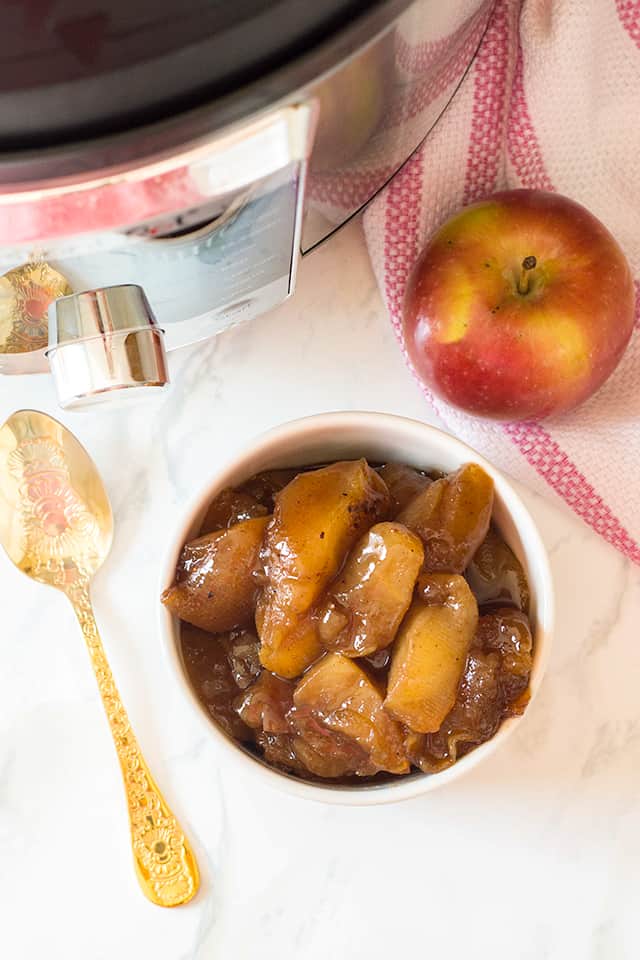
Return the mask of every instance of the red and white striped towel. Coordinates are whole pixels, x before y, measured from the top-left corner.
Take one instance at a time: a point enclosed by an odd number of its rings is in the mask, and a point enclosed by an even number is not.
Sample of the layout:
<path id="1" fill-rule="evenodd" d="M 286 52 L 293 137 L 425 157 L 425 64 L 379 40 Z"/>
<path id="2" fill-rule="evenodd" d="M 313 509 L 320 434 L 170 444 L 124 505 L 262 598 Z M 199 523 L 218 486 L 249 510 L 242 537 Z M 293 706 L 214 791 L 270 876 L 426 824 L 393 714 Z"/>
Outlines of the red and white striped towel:
<path id="1" fill-rule="evenodd" d="M 581 202 L 603 221 L 621 243 L 636 277 L 640 276 L 640 0 L 497 0 L 477 58 L 455 97 L 431 135 L 365 214 L 365 233 L 377 279 L 399 340 L 402 299 L 408 274 L 420 248 L 435 229 L 454 209 L 508 186 L 556 190 Z M 448 427 L 517 478 L 542 491 L 554 493 L 625 556 L 640 564 L 640 328 L 639 322 L 620 366 L 599 392 L 576 411 L 541 423 L 497 424 L 464 415 L 424 392 Z"/>

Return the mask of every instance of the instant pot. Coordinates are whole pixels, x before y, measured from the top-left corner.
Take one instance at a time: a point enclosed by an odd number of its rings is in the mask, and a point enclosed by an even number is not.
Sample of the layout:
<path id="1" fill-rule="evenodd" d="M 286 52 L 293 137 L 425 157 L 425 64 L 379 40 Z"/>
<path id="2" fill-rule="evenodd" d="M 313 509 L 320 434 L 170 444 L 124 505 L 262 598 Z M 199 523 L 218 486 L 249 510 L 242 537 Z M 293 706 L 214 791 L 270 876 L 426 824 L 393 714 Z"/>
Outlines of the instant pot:
<path id="1" fill-rule="evenodd" d="M 380 3 L 351 0 L 115 0 L 99 3 L 87 0 L 14 1 L 3 8 L 3 43 L 0 52 L 0 339 L 0 374 L 53 373 L 62 405 L 76 406 L 163 388 L 168 379 L 165 351 L 217 334 L 221 329 L 274 307 L 294 291 L 297 262 L 371 200 L 427 135 L 452 98 L 482 39 L 494 0 L 386 0 Z"/>

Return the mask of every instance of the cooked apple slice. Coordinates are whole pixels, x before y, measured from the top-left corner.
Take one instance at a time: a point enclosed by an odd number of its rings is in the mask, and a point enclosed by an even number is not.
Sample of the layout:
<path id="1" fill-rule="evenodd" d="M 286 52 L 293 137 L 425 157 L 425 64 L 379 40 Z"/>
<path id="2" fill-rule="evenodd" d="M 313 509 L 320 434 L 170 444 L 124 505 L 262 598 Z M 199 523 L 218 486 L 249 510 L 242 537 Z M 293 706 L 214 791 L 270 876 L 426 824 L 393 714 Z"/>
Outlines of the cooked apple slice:
<path id="1" fill-rule="evenodd" d="M 457 760 L 462 747 L 471 744 L 475 746 L 491 738 L 500 724 L 502 705 L 499 682 L 500 664 L 499 656 L 495 653 L 485 653 L 473 646 L 467 657 L 465 669 L 459 686 L 454 706 L 436 733 L 423 734 L 409 733 L 405 745 L 407 754 L 413 763 L 426 773 L 435 773 L 452 765 Z"/>
<path id="2" fill-rule="evenodd" d="M 252 623 L 258 586 L 254 574 L 268 518 L 256 518 L 241 522 L 225 530 L 214 532 L 189 543 L 183 548 L 177 567 L 175 583 L 162 594 L 162 602 L 179 618 L 211 633 L 220 633 Z"/>
<path id="3" fill-rule="evenodd" d="M 294 723 L 296 711 L 304 719 L 306 711 L 326 729 L 354 742 L 364 753 L 367 760 L 366 773 L 370 773 L 372 768 L 398 774 L 408 772 L 409 764 L 404 752 L 402 727 L 383 710 L 383 698 L 379 689 L 360 665 L 340 654 L 327 654 L 309 670 L 299 682 L 294 693 Z"/>
<path id="4" fill-rule="evenodd" d="M 402 623 L 396 639 L 389 672 L 387 696 L 384 705 L 388 712 L 416 733 L 436 732 L 454 704 L 458 687 L 478 621 L 477 603 L 464 578 L 458 575 L 430 574 L 420 578 L 416 597 Z"/>
<path id="5" fill-rule="evenodd" d="M 497 529 L 491 526 L 485 538 L 479 546 L 465 572 L 466 577 L 480 605 L 502 603 L 513 604 L 526 613 L 529 608 L 529 588 L 523 568 L 513 552 L 503 539 Z"/>
<path id="6" fill-rule="evenodd" d="M 290 734 L 275 734 L 262 731 L 256 734 L 256 743 L 264 759 L 268 764 L 302 776 L 308 776 L 309 770 L 298 756 L 294 744 L 296 739 Z"/>
<path id="7" fill-rule="evenodd" d="M 245 724 L 249 727 L 273 734 L 285 734 L 289 732 L 289 726 L 287 715 L 292 706 L 293 684 L 266 671 L 262 671 L 257 680 L 246 689 L 236 705 L 237 713 Z"/>
<path id="8" fill-rule="evenodd" d="M 365 750 L 354 740 L 325 726 L 308 713 L 298 724 L 301 734 L 292 737 L 292 748 L 298 760 L 307 771 L 319 777 L 331 779 L 352 775 L 363 776 L 371 776 L 379 772 L 379 768 L 373 763 Z"/>
<path id="9" fill-rule="evenodd" d="M 462 573 L 486 535 L 490 521 L 493 503 L 493 481 L 480 466 L 471 463 L 463 466 L 456 472 L 433 482 L 414 498 L 398 515 L 396 519 L 420 536 L 425 546 L 425 570 Z"/>
<path id="10" fill-rule="evenodd" d="M 509 713 L 513 715 L 522 712 L 528 699 L 526 693 L 529 683 L 532 666 L 533 639 L 528 618 L 523 612 L 509 607 L 502 607 L 482 616 L 479 620 L 474 644 L 488 652 L 496 651 L 500 656 L 500 683 L 501 693 Z"/>
<path id="11" fill-rule="evenodd" d="M 311 613 L 290 617 L 285 620 L 277 619 L 280 612 L 274 605 L 270 606 L 265 603 L 263 591 L 257 602 L 255 618 L 256 631 L 261 638 L 260 653 L 260 662 L 267 669 L 283 677 L 291 679 L 300 676 L 306 668 L 321 656 L 324 650 L 318 631 L 318 622 Z"/>
<path id="12" fill-rule="evenodd" d="M 383 522 L 372 527 L 358 542 L 349 556 L 341 574 L 328 590 L 328 596 L 319 611 L 319 630 L 322 641 L 326 648 L 353 657 L 367 656 L 390 645 L 394 639 L 399 625 L 411 602 L 414 588 L 425 555 L 420 538 L 396 522 Z"/>
<path id="13" fill-rule="evenodd" d="M 210 504 L 200 527 L 200 536 L 226 528 L 242 521 L 258 517 L 265 516 L 269 513 L 268 509 L 247 493 L 230 488 L 226 488 L 221 491 Z"/>
<path id="14" fill-rule="evenodd" d="M 387 486 L 391 498 L 392 510 L 393 517 L 421 492 L 433 482 L 429 477 L 410 467 L 399 463 L 390 462 L 381 467 L 377 471 Z"/>
<path id="15" fill-rule="evenodd" d="M 273 510 L 275 495 L 296 477 L 300 471 L 295 469 L 280 469 L 276 470 L 268 470 L 257 474 L 239 486 L 238 491 L 249 495 L 267 508 L 267 512 L 271 513 Z"/>
<path id="16" fill-rule="evenodd" d="M 528 700 L 527 690 L 531 667 L 532 638 L 527 616 L 519 610 L 505 607 L 480 617 L 453 708 L 445 718 L 438 732 L 426 734 L 409 734 L 405 744 L 407 753 L 411 760 L 425 772 L 433 773 L 452 765 L 458 757 L 461 747 L 476 746 L 492 737 L 504 717 L 518 715 L 524 711 Z"/>
<path id="17" fill-rule="evenodd" d="M 273 519 L 268 526 L 261 556 L 267 581 L 259 600 L 256 615 L 256 624 L 261 641 L 261 661 L 268 670 L 288 678 L 297 676 L 323 652 L 312 610 L 326 587 L 342 566 L 346 555 L 363 531 L 388 511 L 389 497 L 385 484 L 364 460 L 338 462 L 327 467 L 300 474 L 276 495 Z"/>

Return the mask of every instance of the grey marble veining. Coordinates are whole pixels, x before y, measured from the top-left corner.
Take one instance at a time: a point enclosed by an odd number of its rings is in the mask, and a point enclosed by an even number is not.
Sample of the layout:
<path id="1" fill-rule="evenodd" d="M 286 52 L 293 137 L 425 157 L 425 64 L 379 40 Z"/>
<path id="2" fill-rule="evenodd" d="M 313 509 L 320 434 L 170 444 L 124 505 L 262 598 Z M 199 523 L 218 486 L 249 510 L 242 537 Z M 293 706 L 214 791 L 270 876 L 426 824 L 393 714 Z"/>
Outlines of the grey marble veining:
<path id="1" fill-rule="evenodd" d="M 308 804 L 262 788 L 227 766 L 174 682 L 157 636 L 156 618 L 160 561 L 187 502 L 223 460 L 262 430 L 287 419 L 330 409 L 377 409 L 435 420 L 405 368 L 373 281 L 357 223 L 302 263 L 297 296 L 273 313 L 210 342 L 171 354 L 172 391 L 158 402 L 126 411 L 60 415 L 47 377 L 0 381 L 0 419 L 22 406 L 37 406 L 63 419 L 86 445 L 100 467 L 115 508 L 117 531 L 112 554 L 94 586 L 96 612 L 116 677 L 148 761 L 194 843 L 203 871 L 203 889 L 194 904 L 165 912 L 143 900 L 133 875 L 119 773 L 80 636 L 64 598 L 29 582 L 0 557 L 0 915 L 0 954 L 12 960 L 139 960 L 255 960 L 410 957 L 540 960 L 635 960 L 640 954 L 638 864 L 640 860 L 640 642 L 640 573 L 585 528 L 539 496 L 522 491 L 549 549 L 558 596 L 557 633 L 547 677 L 526 721 L 496 755 L 444 790 L 395 806 L 359 810 Z"/>

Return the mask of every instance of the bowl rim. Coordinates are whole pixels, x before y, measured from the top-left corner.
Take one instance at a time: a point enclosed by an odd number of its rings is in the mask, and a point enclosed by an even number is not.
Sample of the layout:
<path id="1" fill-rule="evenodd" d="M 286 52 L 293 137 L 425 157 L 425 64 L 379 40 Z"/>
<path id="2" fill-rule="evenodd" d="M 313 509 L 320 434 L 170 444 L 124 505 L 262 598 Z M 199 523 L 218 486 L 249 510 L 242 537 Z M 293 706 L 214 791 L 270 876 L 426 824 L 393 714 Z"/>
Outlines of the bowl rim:
<path id="1" fill-rule="evenodd" d="M 421 449 L 429 456 L 429 447 L 452 455 L 462 463 L 473 461 L 483 467 L 493 478 L 497 495 L 526 546 L 527 560 L 535 560 L 535 653 L 530 682 L 530 701 L 523 715 L 505 719 L 493 737 L 467 754 L 450 767 L 436 774 L 417 773 L 380 784 L 347 786 L 329 785 L 304 781 L 277 770 L 254 756 L 228 736 L 208 714 L 198 699 L 186 675 L 177 641 L 177 620 L 158 600 L 159 624 L 165 662 L 177 680 L 185 698 L 202 724 L 231 761 L 266 784 L 294 796 L 334 804 L 361 806 L 395 802 L 415 797 L 444 786 L 463 775 L 499 748 L 527 715 L 537 694 L 549 660 L 554 623 L 554 602 L 553 585 L 547 552 L 534 521 L 522 500 L 502 472 L 466 443 L 438 428 L 415 419 L 372 411 L 338 411 L 311 415 L 285 422 L 263 432 L 224 459 L 209 479 L 200 486 L 189 500 L 166 550 L 160 571 L 158 596 L 172 582 L 179 552 L 214 495 L 230 483 L 232 474 L 242 474 L 243 464 L 266 455 L 273 449 L 282 452 L 286 444 L 294 452 L 296 439 L 333 431 L 337 440 L 339 432 L 360 429 L 367 434 L 362 446 L 376 433 L 382 443 L 388 433 L 415 433 Z M 528 562 L 527 574 L 531 579 L 531 566 Z"/>

